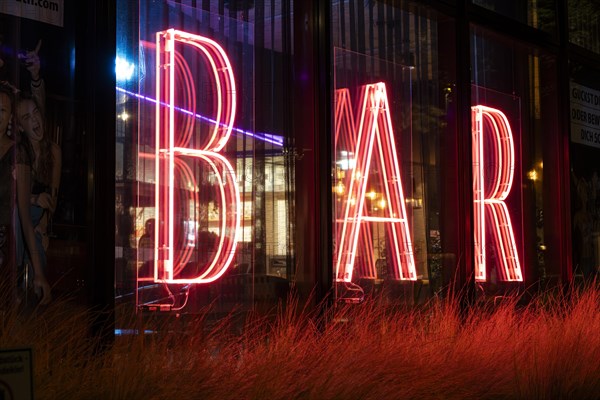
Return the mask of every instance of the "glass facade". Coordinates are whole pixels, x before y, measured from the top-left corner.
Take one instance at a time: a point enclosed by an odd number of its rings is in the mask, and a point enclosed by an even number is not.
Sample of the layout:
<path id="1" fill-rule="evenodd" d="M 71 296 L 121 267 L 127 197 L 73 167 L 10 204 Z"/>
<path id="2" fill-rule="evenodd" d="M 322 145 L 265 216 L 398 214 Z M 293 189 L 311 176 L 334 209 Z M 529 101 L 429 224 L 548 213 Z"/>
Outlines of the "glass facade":
<path id="1" fill-rule="evenodd" d="M 30 4 L 0 3 L 0 77 L 3 87 L 1 132 L 7 148 L 27 134 L 14 99 L 30 91 L 42 111 L 46 156 L 28 157 L 30 169 L 43 159 L 38 187 L 30 186 L 29 200 L 18 206 L 16 170 L 28 162 L 8 160 L 3 194 L 7 209 L 0 222 L 2 268 L 10 278 L 10 297 L 33 296 L 43 272 L 54 295 L 68 294 L 102 308 L 116 309 L 117 328 L 131 328 L 126 317 L 200 313 L 209 307 L 218 317 L 235 311 L 272 310 L 292 294 L 315 303 L 357 303 L 379 295 L 391 303 L 422 304 L 431 298 L 459 293 L 462 300 L 483 299 L 594 278 L 600 268 L 600 187 L 596 162 L 600 147 L 599 6 L 592 0 L 463 1 L 372 0 L 298 1 L 288 0 L 121 0 L 76 5 L 58 0 L 59 10 L 26 12 Z M 26 205 L 38 207 L 44 223 L 18 224 L 15 216 L 27 214 Z M 87 32 L 91 20 L 104 31 Z M 43 260 L 34 259 L 38 240 Z"/>
<path id="2" fill-rule="evenodd" d="M 390 300 L 414 304 L 471 282 L 481 296 L 500 295 L 564 279 L 566 256 L 564 228 L 569 219 L 563 209 L 570 199 L 560 194 L 565 184 L 560 111 L 557 55 L 525 41 L 518 42 L 497 32 L 470 23 L 465 43 L 457 36 L 461 20 L 417 3 L 345 0 L 333 2 L 327 11 L 329 47 L 313 54 L 315 67 L 331 77 L 329 86 L 316 88 L 332 106 L 312 111 L 295 91 L 315 77 L 292 62 L 298 50 L 307 55 L 303 31 L 292 27 L 298 13 L 315 11 L 291 2 L 204 3 L 139 1 L 135 24 L 121 24 L 116 54 L 131 61 L 132 76 L 117 85 L 117 297 L 119 304 L 134 305 L 136 311 L 197 311 L 211 303 L 222 313 L 240 305 L 249 308 L 282 300 L 294 285 L 309 287 L 325 280 L 336 302 L 358 303 L 380 292 Z M 478 5 L 556 36 L 555 2 L 531 3 L 522 8 L 474 1 Z M 309 139 L 297 123 L 300 114 L 308 113 L 314 121 L 326 121 L 325 140 Z M 306 162 L 317 163 L 329 161 L 331 176 L 311 182 Z M 322 225 L 319 208 L 325 198 L 330 200 L 325 212 L 331 218 Z M 332 233 L 312 249 L 310 236 L 325 232 Z M 461 80 L 462 70 L 470 63 L 469 82 Z M 469 63 L 460 60 L 460 49 L 467 49 Z M 330 260 L 321 264 L 321 254 L 331 254 Z"/>

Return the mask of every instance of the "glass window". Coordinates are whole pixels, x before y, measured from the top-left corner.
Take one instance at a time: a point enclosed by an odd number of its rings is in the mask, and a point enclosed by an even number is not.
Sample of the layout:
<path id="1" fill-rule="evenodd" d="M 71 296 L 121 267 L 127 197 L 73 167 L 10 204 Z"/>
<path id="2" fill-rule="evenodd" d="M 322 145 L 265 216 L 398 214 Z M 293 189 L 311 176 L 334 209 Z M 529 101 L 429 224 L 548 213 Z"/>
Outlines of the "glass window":
<path id="1" fill-rule="evenodd" d="M 556 33 L 556 0 L 528 0 L 524 1 L 520 0 L 472 0 L 473 4 L 480 6 L 498 13 L 535 28 L 554 34 Z"/>
<path id="2" fill-rule="evenodd" d="M 418 301 L 438 291 L 452 280 L 459 256 L 456 213 L 451 211 L 458 203 L 456 184 L 456 164 L 457 138 L 455 114 L 454 22 L 450 19 L 420 7 L 395 7 L 386 1 L 364 1 L 348 0 L 335 3 L 332 8 L 334 44 L 334 93 L 333 178 L 334 256 L 333 263 L 336 295 L 339 300 L 355 302 L 369 295 L 383 290 L 397 300 Z"/>
<path id="3" fill-rule="evenodd" d="M 600 85 L 597 78 L 600 72 L 596 69 L 588 67 L 578 63 L 570 62 L 570 103 L 571 113 L 570 117 L 571 137 L 570 153 L 571 171 L 571 211 L 573 264 L 574 274 L 579 278 L 593 279 L 600 271 L 600 185 L 598 160 L 600 156 Z"/>
<path id="4" fill-rule="evenodd" d="M 83 80 L 85 65 L 81 41 L 75 37 L 83 25 L 76 17 L 86 10 L 70 2 L 42 13 L 35 4 L 1 2 L 0 7 L 0 100 L 2 104 L 0 133 L 3 149 L 8 150 L 0 155 L 2 162 L 0 200 L 0 267 L 6 282 L 16 283 L 2 287 L 19 296 L 17 303 L 31 310 L 40 302 L 36 293 L 44 293 L 43 301 L 61 297 L 85 301 L 87 294 L 83 289 L 87 273 L 89 225 L 91 217 L 88 200 L 88 147 L 90 142 L 84 132 L 85 120 L 83 89 L 87 84 Z M 16 175 L 15 163 L 29 165 L 31 186 L 22 188 L 29 196 L 25 201 L 26 207 L 18 207 L 17 193 L 23 181 L 14 179 Z M 27 150 L 27 157 L 15 156 L 16 142 Z M 38 283 L 47 282 L 49 286 L 34 284 L 34 277 Z"/>
<path id="5" fill-rule="evenodd" d="M 568 0 L 568 12 L 569 38 L 570 42 L 596 53 L 600 53 L 600 5 L 597 1 L 591 0 Z"/>
<path id="6" fill-rule="evenodd" d="M 509 288 L 521 282 L 530 283 L 540 280 L 559 278 L 561 271 L 561 197 L 555 194 L 561 192 L 559 150 L 560 137 L 557 116 L 556 61 L 554 57 L 538 49 L 525 46 L 492 34 L 474 25 L 471 36 L 472 78 L 472 133 L 475 269 L 476 281 L 488 292 Z"/>
<path id="7" fill-rule="evenodd" d="M 256 82 L 274 82 L 284 73 L 283 60 L 290 47 L 290 26 L 283 26 L 281 15 L 286 11 L 281 2 L 232 2 L 225 6 L 219 1 L 203 2 L 203 7 L 192 7 L 168 1 L 161 2 L 140 0 L 135 8 L 128 0 L 119 2 L 121 8 L 117 48 L 117 74 L 123 73 L 117 87 L 117 227 L 117 303 L 132 305 L 139 311 L 172 311 L 180 313 L 193 313 L 211 304 L 216 312 L 241 311 L 259 302 L 272 305 L 285 294 L 294 273 L 291 260 L 293 247 L 292 233 L 293 163 L 287 152 L 289 116 L 281 112 L 282 104 L 290 100 L 281 85 L 260 85 Z M 130 25 L 131 15 L 139 15 L 137 25 Z"/>

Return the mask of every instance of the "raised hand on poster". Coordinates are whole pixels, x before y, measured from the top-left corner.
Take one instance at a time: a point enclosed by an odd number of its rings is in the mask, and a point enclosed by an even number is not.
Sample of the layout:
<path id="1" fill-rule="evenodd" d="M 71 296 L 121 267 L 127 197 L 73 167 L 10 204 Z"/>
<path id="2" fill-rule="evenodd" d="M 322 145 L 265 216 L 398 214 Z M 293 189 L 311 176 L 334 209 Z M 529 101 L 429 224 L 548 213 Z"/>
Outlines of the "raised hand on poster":
<path id="1" fill-rule="evenodd" d="M 36 81 L 40 79 L 40 66 L 39 51 L 42 44 L 42 40 L 40 39 L 37 44 L 34 50 L 28 51 L 23 51 L 18 54 L 18 58 L 29 72 L 33 81 Z"/>

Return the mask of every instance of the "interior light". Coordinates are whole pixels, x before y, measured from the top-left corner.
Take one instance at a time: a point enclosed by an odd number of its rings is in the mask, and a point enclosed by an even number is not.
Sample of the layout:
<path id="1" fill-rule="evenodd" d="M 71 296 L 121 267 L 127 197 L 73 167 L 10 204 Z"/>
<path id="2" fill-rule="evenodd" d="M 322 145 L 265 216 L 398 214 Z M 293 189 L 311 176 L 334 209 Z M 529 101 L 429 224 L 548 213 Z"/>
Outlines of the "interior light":
<path id="1" fill-rule="evenodd" d="M 119 82 L 124 82 L 129 81 L 133 77 L 135 70 L 135 65 L 129 62 L 125 59 L 117 56 L 115 62 L 115 66 L 116 80 Z"/>
<path id="2" fill-rule="evenodd" d="M 536 170 L 534 169 L 530 171 L 527 174 L 528 179 L 534 181 L 538 180 L 538 174 Z"/>

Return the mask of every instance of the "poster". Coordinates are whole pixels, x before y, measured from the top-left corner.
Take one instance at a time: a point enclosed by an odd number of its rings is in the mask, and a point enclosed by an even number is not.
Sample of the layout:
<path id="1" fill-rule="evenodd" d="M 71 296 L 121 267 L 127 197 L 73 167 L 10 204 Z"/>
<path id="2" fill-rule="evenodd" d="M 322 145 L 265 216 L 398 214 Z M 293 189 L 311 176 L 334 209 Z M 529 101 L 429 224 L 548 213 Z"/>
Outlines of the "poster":
<path id="1" fill-rule="evenodd" d="M 63 293 L 73 294 L 82 281 L 86 253 L 87 195 L 87 151 L 82 119 L 77 109 L 82 105 L 77 99 L 79 91 L 77 82 L 78 48 L 74 9 L 64 8 L 63 0 L 12 0 L 0 2 L 0 82 L 3 91 L 11 91 L 10 121 L 2 133 L 5 143 L 9 137 L 18 149 L 13 174 L 15 178 L 13 193 L 6 193 L 2 201 L 11 210 L 13 219 L 4 223 L 7 236 L 3 269 L 10 270 L 10 279 L 17 282 L 13 288 L 19 304 L 33 308 L 38 302 L 47 303 Z M 18 163 L 28 165 L 30 170 L 29 205 L 28 219 L 17 198 L 20 183 Z M 29 221 L 35 238 L 32 242 L 28 227 L 16 221 Z M 38 250 L 39 258 L 30 251 L 34 247 Z"/>

